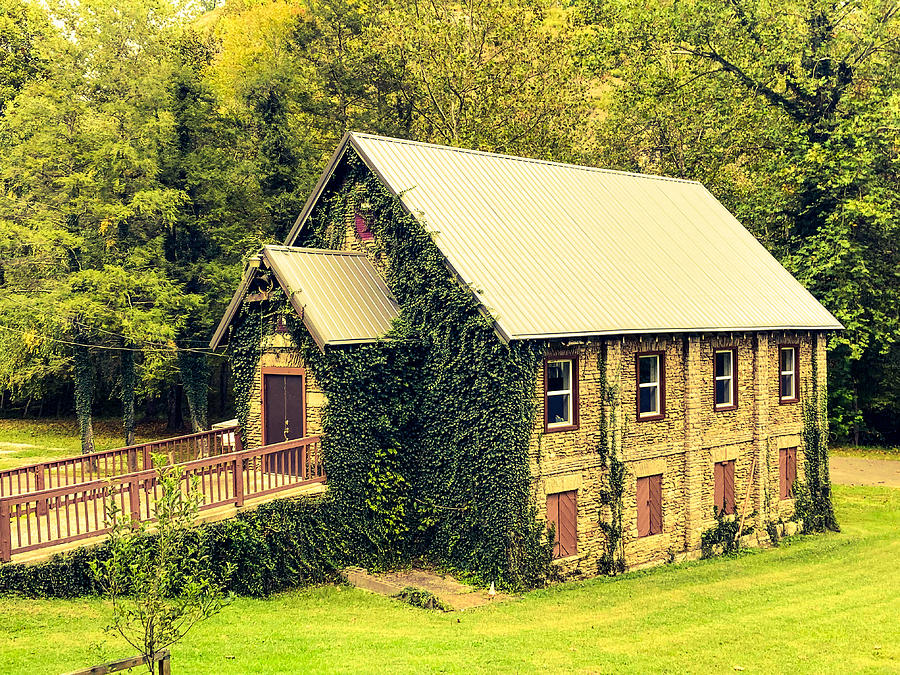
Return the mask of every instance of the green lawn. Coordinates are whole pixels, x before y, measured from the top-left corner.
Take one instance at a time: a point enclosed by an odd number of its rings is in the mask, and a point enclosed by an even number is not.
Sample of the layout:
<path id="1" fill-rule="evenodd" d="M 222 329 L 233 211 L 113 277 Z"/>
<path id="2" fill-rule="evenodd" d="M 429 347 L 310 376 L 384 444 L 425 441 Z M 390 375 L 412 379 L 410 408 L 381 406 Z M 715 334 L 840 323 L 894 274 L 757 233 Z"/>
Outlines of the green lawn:
<path id="1" fill-rule="evenodd" d="M 80 434 L 76 419 L 48 420 L 34 420 L 0 419 L 0 470 L 81 453 Z M 125 446 L 121 420 L 117 419 L 102 419 L 94 421 L 95 446 L 98 451 Z M 164 431 L 165 424 L 161 422 L 137 425 L 137 442 L 153 440 L 175 435 Z"/>
<path id="2" fill-rule="evenodd" d="M 407 672 L 733 672 L 738 667 L 750 672 L 900 672 L 900 489 L 836 487 L 838 513 L 844 529 L 840 534 L 795 538 L 777 549 L 724 559 L 663 567 L 615 579 L 573 583 L 531 593 L 519 599 L 467 612 L 444 614 L 415 609 L 392 600 L 353 589 L 329 586 L 284 594 L 267 601 L 239 599 L 188 637 L 172 654 L 175 673 Z M 0 670 L 5 673 L 57 673 L 129 655 L 129 649 L 101 630 L 109 608 L 99 600 L 39 601 L 0 599 Z"/>

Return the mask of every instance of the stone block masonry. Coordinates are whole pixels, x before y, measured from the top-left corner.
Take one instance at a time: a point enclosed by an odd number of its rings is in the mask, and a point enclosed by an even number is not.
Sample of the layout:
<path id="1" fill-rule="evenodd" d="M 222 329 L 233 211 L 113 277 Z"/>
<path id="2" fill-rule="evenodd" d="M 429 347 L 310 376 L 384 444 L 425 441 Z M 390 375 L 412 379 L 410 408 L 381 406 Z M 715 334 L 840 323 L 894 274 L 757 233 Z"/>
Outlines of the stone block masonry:
<path id="1" fill-rule="evenodd" d="M 535 502 L 542 513 L 548 494 L 576 490 L 578 554 L 556 562 L 569 575 L 593 575 L 605 548 L 600 520 L 610 517 L 601 495 L 606 483 L 599 451 L 602 445 L 618 448 L 625 463 L 624 532 L 626 563 L 630 568 L 698 555 L 702 533 L 714 524 L 714 464 L 734 460 L 734 497 L 739 513 L 746 513 L 747 524 L 764 533 L 766 521 L 790 520 L 794 513 L 794 499 L 780 499 L 780 450 L 797 447 L 797 458 L 802 458 L 803 406 L 808 395 L 822 396 L 812 379 L 812 361 L 815 357 L 819 382 L 825 382 L 825 339 L 815 333 L 779 332 L 621 337 L 585 341 L 547 349 L 548 358 L 577 360 L 578 428 L 555 431 L 544 426 L 544 374 L 540 372 L 534 389 L 539 403 L 530 441 L 530 458 Z M 637 355 L 658 352 L 664 365 L 664 414 L 657 419 L 638 419 Z M 637 479 L 661 474 L 662 527 L 659 533 L 638 537 Z M 737 405 L 716 407 L 714 365 L 717 351 L 734 350 Z M 779 389 L 780 347 L 791 345 L 798 351 L 797 401 L 783 402 Z M 613 401 L 603 402 L 603 381 L 616 393 Z M 802 480 L 803 460 L 797 459 L 798 480 Z"/>

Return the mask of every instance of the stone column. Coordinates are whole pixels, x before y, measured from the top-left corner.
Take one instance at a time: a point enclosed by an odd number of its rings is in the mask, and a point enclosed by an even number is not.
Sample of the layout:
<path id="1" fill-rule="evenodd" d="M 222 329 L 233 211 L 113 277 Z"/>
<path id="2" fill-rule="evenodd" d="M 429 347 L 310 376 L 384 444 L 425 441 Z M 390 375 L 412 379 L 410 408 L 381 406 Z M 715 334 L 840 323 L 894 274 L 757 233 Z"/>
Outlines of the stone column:
<path id="1" fill-rule="evenodd" d="M 753 506 L 757 512 L 757 529 L 762 528 L 769 517 L 767 510 L 769 505 L 765 503 L 765 487 L 769 481 L 769 415 L 770 389 L 775 372 L 770 372 L 770 336 L 766 333 L 755 333 L 753 340 L 754 351 L 753 356 L 753 437 L 752 446 L 756 461 L 753 495 Z"/>
<path id="2" fill-rule="evenodd" d="M 685 336 L 682 341 L 682 354 L 684 373 L 684 427 L 683 431 L 684 445 L 684 471 L 683 475 L 685 520 L 684 545 L 685 550 L 693 550 L 699 548 L 702 531 L 703 515 L 704 463 L 705 459 L 702 446 L 701 401 L 701 385 L 704 381 L 701 371 L 700 336 Z"/>

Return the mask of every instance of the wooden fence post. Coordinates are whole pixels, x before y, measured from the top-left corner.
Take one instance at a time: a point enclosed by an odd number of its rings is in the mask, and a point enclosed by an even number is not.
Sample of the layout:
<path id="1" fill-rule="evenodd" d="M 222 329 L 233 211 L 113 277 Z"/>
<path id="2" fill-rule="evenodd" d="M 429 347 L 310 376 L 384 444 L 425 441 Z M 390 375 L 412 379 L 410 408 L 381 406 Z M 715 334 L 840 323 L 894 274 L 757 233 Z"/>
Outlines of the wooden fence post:
<path id="1" fill-rule="evenodd" d="M 133 527 L 137 527 L 137 524 L 141 521 L 140 512 L 140 500 L 138 480 L 138 476 L 134 476 L 129 479 L 129 495 L 130 511 Z"/>
<path id="2" fill-rule="evenodd" d="M 233 488 L 236 507 L 241 507 L 244 503 L 243 461 L 243 458 L 239 456 L 234 459 L 233 480 Z"/>
<path id="3" fill-rule="evenodd" d="M 0 561 L 8 563 L 11 559 L 11 533 L 10 510 L 9 504 L 6 500 L 0 499 Z"/>
<path id="4" fill-rule="evenodd" d="M 152 468 L 151 449 L 151 444 L 148 443 L 143 446 L 143 470 L 148 470 Z"/>
<path id="5" fill-rule="evenodd" d="M 35 491 L 41 491 L 46 488 L 45 481 L 45 466 L 42 462 L 35 467 Z M 48 509 L 47 499 L 39 499 L 37 502 L 37 514 L 40 516 L 47 515 Z"/>
<path id="6" fill-rule="evenodd" d="M 130 447 L 127 451 L 127 455 L 128 469 L 131 473 L 137 472 L 137 451 L 135 447 Z"/>
<path id="7" fill-rule="evenodd" d="M 234 437 L 233 452 L 243 452 L 243 442 L 241 436 L 241 428 L 237 427 L 234 431 Z"/>

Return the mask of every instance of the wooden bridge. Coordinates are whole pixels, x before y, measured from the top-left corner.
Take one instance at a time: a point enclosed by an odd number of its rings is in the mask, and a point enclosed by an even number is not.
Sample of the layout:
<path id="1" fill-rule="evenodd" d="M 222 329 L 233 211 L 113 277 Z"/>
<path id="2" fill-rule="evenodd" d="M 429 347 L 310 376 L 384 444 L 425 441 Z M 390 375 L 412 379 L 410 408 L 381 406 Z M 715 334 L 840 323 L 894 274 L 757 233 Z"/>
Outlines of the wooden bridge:
<path id="1" fill-rule="evenodd" d="M 325 480 L 320 437 L 298 439 L 248 450 L 242 449 L 237 426 L 207 432 L 20 467 L 0 472 L 0 561 L 9 562 L 14 555 L 50 549 L 57 550 L 103 536 L 110 530 L 106 517 L 106 506 L 112 498 L 121 511 L 136 521 L 152 521 L 160 488 L 156 471 L 152 467 L 152 455 L 161 454 L 181 468 L 185 491 L 194 480 L 203 497 L 201 514 L 219 510 L 227 517 L 250 501 L 257 503 L 311 488 L 321 488 Z"/>

